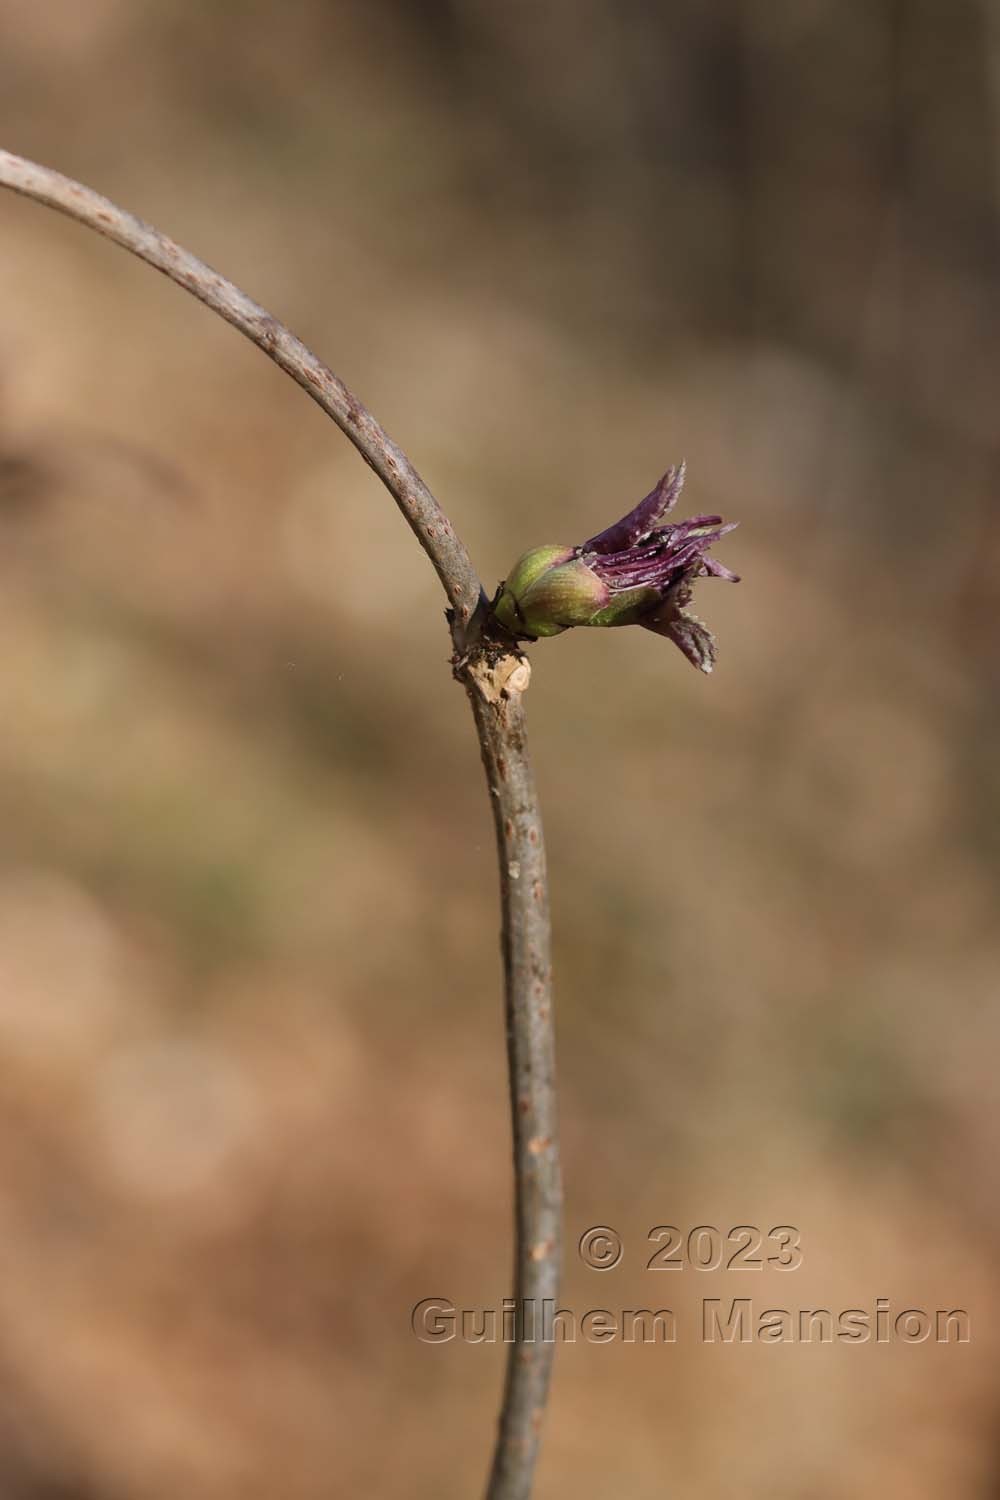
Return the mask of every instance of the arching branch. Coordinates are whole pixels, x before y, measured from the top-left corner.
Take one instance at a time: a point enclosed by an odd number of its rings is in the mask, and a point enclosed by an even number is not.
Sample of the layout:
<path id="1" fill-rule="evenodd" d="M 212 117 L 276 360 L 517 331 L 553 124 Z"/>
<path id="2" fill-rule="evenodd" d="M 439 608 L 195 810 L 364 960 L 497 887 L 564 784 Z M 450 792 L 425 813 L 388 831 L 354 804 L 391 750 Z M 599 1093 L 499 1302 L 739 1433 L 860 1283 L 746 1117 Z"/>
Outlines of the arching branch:
<path id="1" fill-rule="evenodd" d="M 546 1300 L 558 1297 L 562 1203 L 556 1112 L 548 893 L 540 814 L 527 747 L 523 697 L 530 671 L 515 645 L 482 633 L 486 602 L 478 576 L 451 523 L 411 463 L 356 397 L 293 333 L 229 281 L 165 235 L 92 190 L 52 170 L 0 149 L 0 185 L 62 212 L 104 235 L 168 276 L 242 332 L 288 373 L 332 418 L 383 481 L 436 569 L 448 598 L 455 650 L 454 669 L 471 700 L 496 829 L 500 876 L 508 1057 L 514 1145 L 516 1338 L 511 1347 L 487 1500 L 527 1500 L 531 1493 L 554 1348 L 529 1336 Z"/>
<path id="2" fill-rule="evenodd" d="M 339 427 L 386 486 L 436 569 L 460 628 L 469 624 L 480 600 L 482 589 L 473 564 L 450 522 L 405 454 L 395 445 L 372 415 L 335 374 L 280 322 L 227 279 L 164 234 L 96 192 L 55 171 L 0 149 L 0 184 L 76 219 L 136 255 L 192 294 L 250 339 L 311 396 Z"/>

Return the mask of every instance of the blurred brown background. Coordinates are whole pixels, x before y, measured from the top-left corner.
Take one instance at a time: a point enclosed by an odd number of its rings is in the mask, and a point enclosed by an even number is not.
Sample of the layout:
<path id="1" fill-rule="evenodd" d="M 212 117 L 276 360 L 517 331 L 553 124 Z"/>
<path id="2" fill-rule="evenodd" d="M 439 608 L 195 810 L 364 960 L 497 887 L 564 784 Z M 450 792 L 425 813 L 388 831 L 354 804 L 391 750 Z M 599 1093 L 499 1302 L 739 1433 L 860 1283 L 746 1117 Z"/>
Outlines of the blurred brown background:
<path id="1" fill-rule="evenodd" d="M 489 0 L 0 0 L 0 141 L 88 182 L 178 237 L 286 319 L 367 401 L 441 497 L 491 585 L 528 544 L 577 540 L 619 516 L 681 455 L 690 464 L 685 512 L 720 509 L 743 524 L 719 553 L 746 581 L 703 585 L 698 604 L 721 638 L 718 674 L 702 680 L 667 643 L 643 631 L 580 632 L 536 647 L 530 709 L 552 861 L 569 1250 L 565 1304 L 587 1308 L 674 1307 L 682 1332 L 672 1348 L 574 1345 L 559 1352 L 539 1497 L 816 1500 L 1000 1496 L 997 827 L 998 308 L 1000 232 L 1000 7 L 958 0 L 582 0 L 500 5 Z M 466 705 L 450 678 L 439 585 L 380 486 L 329 422 L 255 350 L 167 282 L 79 227 L 11 195 L 0 198 L 0 1494 L 7 1500 L 240 1500 L 475 1496 L 487 1467 L 504 1350 L 416 1342 L 408 1314 L 422 1296 L 495 1307 L 509 1286 L 508 1144 L 491 824 Z M 752 1297 L 757 1307 L 966 1308 L 970 1344 L 705 1347 L 696 1335 L 700 1299 Z M 647 1273 L 652 1226 L 796 1225 L 805 1257 L 798 1272 Z M 571 1247 L 592 1223 L 618 1229 L 626 1255 L 613 1273 L 586 1270 Z"/>

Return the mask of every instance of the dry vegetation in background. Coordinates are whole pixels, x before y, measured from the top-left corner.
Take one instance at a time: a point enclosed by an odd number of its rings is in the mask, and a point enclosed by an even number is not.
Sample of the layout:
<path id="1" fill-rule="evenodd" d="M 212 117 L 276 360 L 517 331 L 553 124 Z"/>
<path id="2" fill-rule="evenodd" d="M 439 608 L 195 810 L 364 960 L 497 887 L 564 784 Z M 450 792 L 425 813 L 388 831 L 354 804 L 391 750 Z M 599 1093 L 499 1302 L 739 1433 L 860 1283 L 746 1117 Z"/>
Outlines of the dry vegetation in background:
<path id="1" fill-rule="evenodd" d="M 707 682 L 645 632 L 582 632 L 535 648 L 530 706 L 552 861 L 569 1241 L 591 1222 L 616 1225 L 630 1253 L 607 1277 L 568 1266 L 569 1306 L 692 1305 L 703 1296 L 752 1296 L 783 1305 L 968 1307 L 974 1342 L 964 1348 L 566 1348 L 559 1353 L 539 1496 L 983 1500 L 1000 1493 L 997 1254 L 997 674 L 1000 46 L 989 6 L 916 0 L 498 6 L 479 0 L 230 3 L 0 0 L 0 139 L 149 217 L 259 297 L 334 365 L 406 447 L 492 581 L 524 546 L 593 532 L 685 455 L 691 507 L 743 521 L 724 553 L 746 581 L 698 600 L 720 637 L 721 667 Z M 29 203 L 0 201 L 0 1491 L 7 1500 L 321 1500 L 333 1495 L 468 1497 L 483 1482 L 503 1350 L 417 1345 L 408 1310 L 422 1296 L 493 1306 L 508 1288 L 509 1190 L 492 839 L 465 702 L 450 680 L 436 580 L 372 475 L 301 393 L 204 310 L 124 255 Z M 653 1224 L 797 1223 L 806 1263 L 792 1278 L 652 1277 L 641 1270 Z"/>

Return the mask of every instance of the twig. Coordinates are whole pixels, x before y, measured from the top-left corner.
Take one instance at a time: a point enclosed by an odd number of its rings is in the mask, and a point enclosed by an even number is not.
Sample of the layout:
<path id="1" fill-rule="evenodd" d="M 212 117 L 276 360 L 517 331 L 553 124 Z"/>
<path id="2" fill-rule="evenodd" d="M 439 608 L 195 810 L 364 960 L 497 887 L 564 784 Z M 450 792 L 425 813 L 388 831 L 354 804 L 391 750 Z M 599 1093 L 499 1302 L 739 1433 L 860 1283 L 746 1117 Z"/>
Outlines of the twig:
<path id="1" fill-rule="evenodd" d="M 170 278 L 242 332 L 292 377 L 336 423 L 387 487 L 434 566 L 460 625 L 468 627 L 481 596 L 481 584 L 470 559 L 450 522 L 411 463 L 344 383 L 277 319 L 220 274 L 164 234 L 92 190 L 59 173 L 0 149 L 0 184 L 70 216 L 117 243 Z"/>
<path id="2" fill-rule="evenodd" d="M 523 694 L 530 674 L 528 663 L 521 655 L 502 654 L 491 669 L 488 649 L 464 675 L 472 706 L 494 812 L 502 899 L 507 1035 L 516 1192 L 515 1342 L 510 1345 L 504 1395 L 486 1500 L 526 1500 L 530 1493 L 555 1344 L 538 1341 L 547 1298 L 555 1307 L 560 1277 L 562 1196 L 556 1110 L 555 1051 L 551 988 L 550 925 L 545 855 L 538 802 L 527 747 Z"/>
<path id="3" fill-rule="evenodd" d="M 487 1500 L 526 1500 L 531 1491 L 554 1345 L 535 1341 L 545 1299 L 557 1299 L 561 1235 L 561 1182 L 557 1133 L 547 880 L 541 821 L 527 747 L 523 694 L 530 674 L 527 660 L 506 639 L 491 633 L 484 592 L 471 561 L 451 523 L 409 460 L 347 387 L 281 323 L 229 281 L 159 231 L 72 179 L 0 149 L 0 185 L 58 210 L 106 236 L 168 276 L 251 339 L 323 408 L 382 479 L 436 570 L 449 601 L 456 677 L 464 684 L 471 702 L 496 826 L 502 905 L 502 933 L 515 1178 L 517 1334 L 510 1353 Z"/>

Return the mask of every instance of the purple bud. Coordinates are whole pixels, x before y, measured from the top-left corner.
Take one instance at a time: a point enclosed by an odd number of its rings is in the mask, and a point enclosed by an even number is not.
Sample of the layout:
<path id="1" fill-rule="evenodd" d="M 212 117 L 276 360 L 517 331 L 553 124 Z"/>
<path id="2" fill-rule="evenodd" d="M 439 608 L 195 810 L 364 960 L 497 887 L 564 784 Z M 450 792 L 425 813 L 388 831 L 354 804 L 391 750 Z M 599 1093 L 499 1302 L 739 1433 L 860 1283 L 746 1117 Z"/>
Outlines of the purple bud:
<path id="1" fill-rule="evenodd" d="M 507 631 L 524 639 L 554 634 L 577 625 L 606 626 L 638 624 L 673 641 L 694 666 L 710 673 L 715 663 L 714 636 L 688 608 L 695 580 L 710 577 L 736 582 L 739 577 L 708 554 L 710 548 L 736 526 L 717 515 L 701 515 L 678 523 L 662 524 L 676 502 L 684 481 L 685 465 L 669 469 L 652 492 L 623 519 L 576 548 L 548 547 L 535 549 L 519 560 L 494 602 L 494 614 Z"/>

